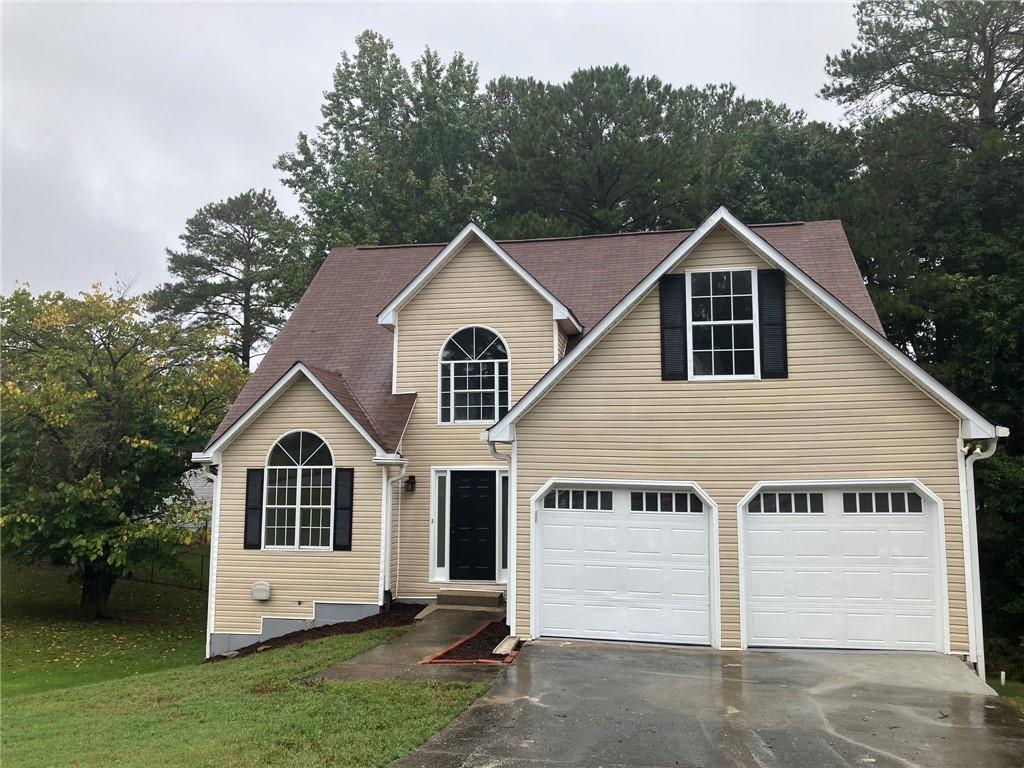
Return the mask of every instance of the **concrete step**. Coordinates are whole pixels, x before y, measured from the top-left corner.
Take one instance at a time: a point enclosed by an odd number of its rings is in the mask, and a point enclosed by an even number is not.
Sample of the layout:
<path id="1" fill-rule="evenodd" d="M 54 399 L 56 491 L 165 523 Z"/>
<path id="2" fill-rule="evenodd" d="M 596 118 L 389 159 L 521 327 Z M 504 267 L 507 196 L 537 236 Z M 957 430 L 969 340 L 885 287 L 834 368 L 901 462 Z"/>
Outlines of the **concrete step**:
<path id="1" fill-rule="evenodd" d="M 504 604 L 504 592 L 496 590 L 440 589 L 437 596 L 437 605 L 458 605 L 488 607 L 499 607 Z"/>

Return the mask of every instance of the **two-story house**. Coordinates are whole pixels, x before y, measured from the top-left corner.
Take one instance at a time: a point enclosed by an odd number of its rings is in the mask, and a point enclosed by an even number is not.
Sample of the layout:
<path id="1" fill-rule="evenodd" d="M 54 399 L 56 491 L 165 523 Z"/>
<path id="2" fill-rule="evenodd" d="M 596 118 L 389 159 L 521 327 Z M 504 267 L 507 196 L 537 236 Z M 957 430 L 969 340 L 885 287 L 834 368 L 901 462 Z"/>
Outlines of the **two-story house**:
<path id="1" fill-rule="evenodd" d="M 496 242 L 472 224 L 446 245 L 335 248 L 198 461 L 216 472 L 207 653 L 220 653 L 314 624 L 360 618 L 376 612 L 390 599 L 429 602 L 445 587 L 505 592 L 510 630 L 519 636 L 609 639 L 738 648 L 780 646 L 935 651 L 983 662 L 972 463 L 991 452 L 1006 430 L 991 423 L 888 343 L 839 221 L 746 226 L 722 208 L 692 231 Z"/>

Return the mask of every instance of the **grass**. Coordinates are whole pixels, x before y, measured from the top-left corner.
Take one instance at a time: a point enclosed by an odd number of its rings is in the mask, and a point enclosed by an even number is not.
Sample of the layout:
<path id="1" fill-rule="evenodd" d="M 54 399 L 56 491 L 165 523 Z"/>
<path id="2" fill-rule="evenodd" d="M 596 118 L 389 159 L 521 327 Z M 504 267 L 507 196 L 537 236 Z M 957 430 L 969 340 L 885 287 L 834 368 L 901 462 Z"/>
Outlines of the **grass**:
<path id="1" fill-rule="evenodd" d="M 1024 682 L 1018 681 L 1008 680 L 1005 686 L 1000 685 L 998 677 L 990 677 L 988 680 L 989 685 L 1001 696 L 1009 699 L 1022 710 L 1024 710 Z"/>
<path id="2" fill-rule="evenodd" d="M 405 682 L 311 683 L 317 672 L 403 633 L 406 628 L 389 628 L 332 637 L 212 664 L 203 664 L 205 592 L 127 581 L 117 582 L 109 606 L 116 619 L 90 623 L 73 618 L 78 594 L 65 569 L 41 566 L 25 567 L 1 560 L 3 609 L 0 693 L 3 697 L 0 761 L 5 768 L 30 768 L 59 765 L 81 768 L 242 767 L 383 766 L 411 750 L 456 716 L 487 688 L 484 684 Z"/>
<path id="3" fill-rule="evenodd" d="M 8 703 L 4 711 L 3 765 L 27 768 L 61 765 L 83 768 L 208 766 L 214 768 L 244 766 L 383 766 L 412 749 L 457 715 L 487 688 L 484 684 L 388 682 L 314 683 L 308 679 L 329 664 L 349 658 L 404 631 L 393 628 L 333 637 L 219 663 L 173 669 L 61 691 L 27 695 Z"/>
<path id="4" fill-rule="evenodd" d="M 108 609 L 115 618 L 102 621 L 82 621 L 75 616 L 78 597 L 78 586 L 68 581 L 68 569 L 45 566 L 22 566 L 5 559 L 1 562 L 0 594 L 3 616 L 0 631 L 3 652 L 0 658 L 0 694 L 4 699 L 27 694 L 88 684 L 197 663 L 203 659 L 205 638 L 205 592 L 124 580 L 116 582 Z"/>

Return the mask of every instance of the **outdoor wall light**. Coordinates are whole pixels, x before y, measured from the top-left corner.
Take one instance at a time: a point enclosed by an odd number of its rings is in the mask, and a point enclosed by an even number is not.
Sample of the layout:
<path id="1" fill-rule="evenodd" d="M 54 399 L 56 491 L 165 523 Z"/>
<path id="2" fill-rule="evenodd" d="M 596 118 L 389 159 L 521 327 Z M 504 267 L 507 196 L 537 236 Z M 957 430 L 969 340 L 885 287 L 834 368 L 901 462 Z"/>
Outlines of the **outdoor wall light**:
<path id="1" fill-rule="evenodd" d="M 410 475 L 405 479 L 404 484 L 404 490 L 407 492 L 414 492 L 416 487 L 416 479 L 415 475 Z"/>

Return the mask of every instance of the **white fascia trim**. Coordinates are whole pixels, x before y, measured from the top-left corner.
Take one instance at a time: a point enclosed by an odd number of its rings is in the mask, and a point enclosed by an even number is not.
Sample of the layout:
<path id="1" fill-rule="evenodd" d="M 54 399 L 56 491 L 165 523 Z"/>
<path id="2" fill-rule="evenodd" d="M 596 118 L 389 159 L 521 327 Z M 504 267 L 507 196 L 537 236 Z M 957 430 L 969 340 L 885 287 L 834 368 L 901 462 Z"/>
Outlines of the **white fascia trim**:
<path id="1" fill-rule="evenodd" d="M 1000 437 L 1006 430 L 991 423 L 898 350 L 874 329 L 805 274 L 762 238 L 722 206 L 713 213 L 682 243 L 669 254 L 639 283 L 556 365 L 498 422 L 488 432 L 488 440 L 502 442 L 515 439 L 510 427 L 553 387 L 575 364 L 593 346 L 656 285 L 657 281 L 681 261 L 719 224 L 723 225 L 763 258 L 783 271 L 789 279 L 818 304 L 830 312 L 864 342 L 911 381 L 962 420 L 961 435 L 969 438 Z"/>
<path id="2" fill-rule="evenodd" d="M 397 325 L 399 310 L 414 297 L 442 266 L 474 237 L 479 240 L 552 306 L 553 319 L 558 322 L 570 325 L 577 332 L 581 331 L 582 327 L 568 308 L 561 302 L 479 227 L 473 223 L 469 223 L 459 233 L 377 316 L 378 323 L 393 328 Z"/>
<path id="3" fill-rule="evenodd" d="M 204 461 L 196 456 L 209 457 L 219 453 L 258 416 L 268 407 L 301 375 L 305 376 L 344 417 L 350 424 L 372 447 L 377 457 L 392 456 L 373 439 L 365 429 L 304 364 L 296 363 L 293 367 L 231 426 L 215 443 L 211 444 L 203 454 L 193 454 L 193 461 Z"/>

